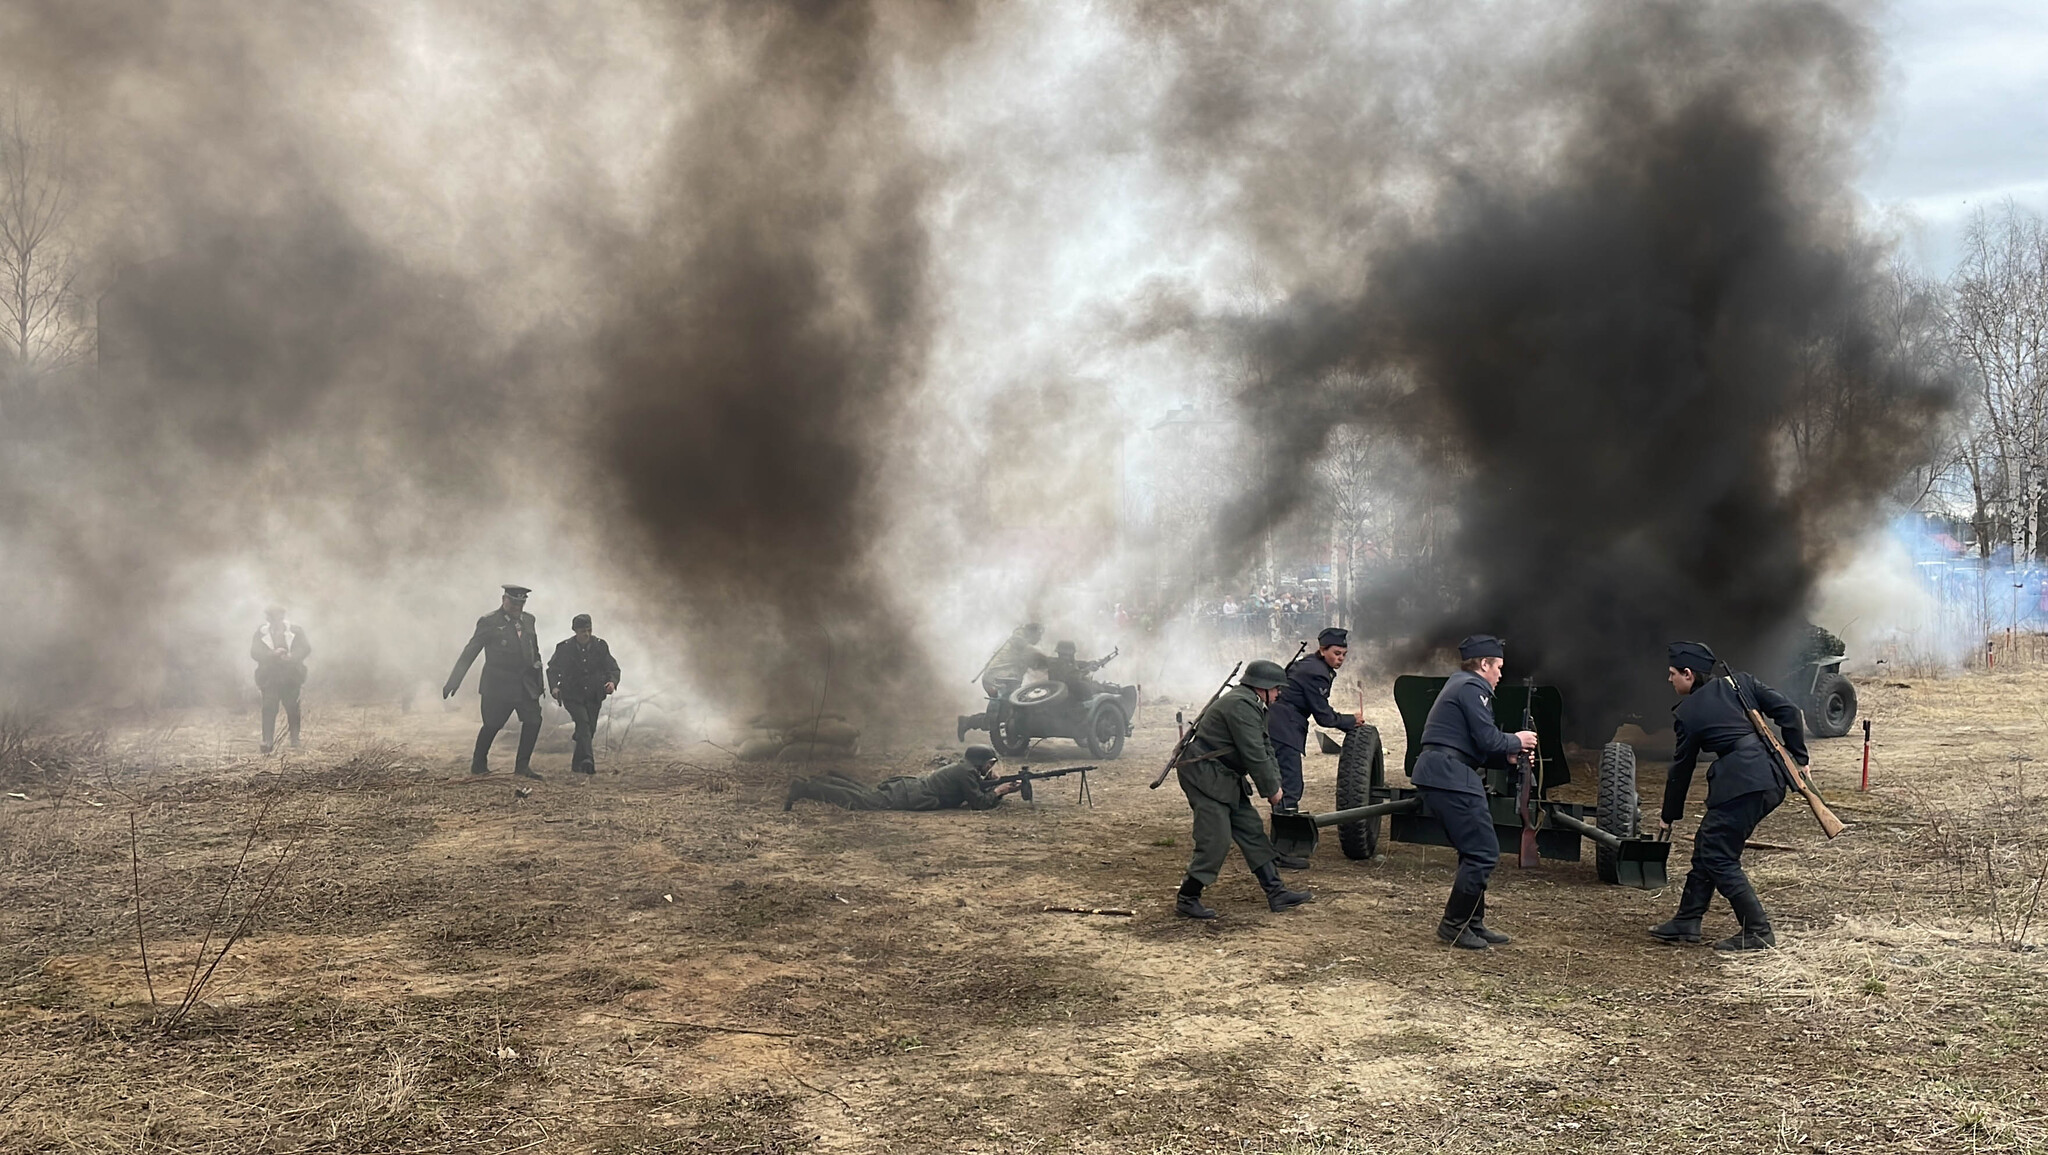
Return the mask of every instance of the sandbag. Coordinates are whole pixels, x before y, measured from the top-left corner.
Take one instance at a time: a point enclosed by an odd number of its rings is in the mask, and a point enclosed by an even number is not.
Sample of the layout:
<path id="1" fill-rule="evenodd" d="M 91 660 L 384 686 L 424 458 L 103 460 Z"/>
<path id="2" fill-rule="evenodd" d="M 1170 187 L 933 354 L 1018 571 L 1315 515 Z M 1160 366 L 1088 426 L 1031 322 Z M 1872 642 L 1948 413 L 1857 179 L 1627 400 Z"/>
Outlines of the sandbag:
<path id="1" fill-rule="evenodd" d="M 758 737 L 745 740 L 736 751 L 739 760 L 752 762 L 772 760 L 785 745 L 777 739 Z"/>

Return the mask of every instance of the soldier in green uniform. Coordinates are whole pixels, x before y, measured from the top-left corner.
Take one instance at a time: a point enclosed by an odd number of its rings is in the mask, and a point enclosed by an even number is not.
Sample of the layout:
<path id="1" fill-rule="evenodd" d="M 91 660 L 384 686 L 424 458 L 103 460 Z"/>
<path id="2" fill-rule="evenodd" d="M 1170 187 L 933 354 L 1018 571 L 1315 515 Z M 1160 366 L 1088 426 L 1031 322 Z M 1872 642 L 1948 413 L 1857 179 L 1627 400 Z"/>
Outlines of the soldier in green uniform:
<path id="1" fill-rule="evenodd" d="M 1260 796 L 1277 805 L 1282 795 L 1279 767 L 1267 732 L 1267 710 L 1287 681 L 1285 672 L 1275 661 L 1255 660 L 1248 664 L 1238 684 L 1216 699 L 1196 721 L 1193 738 L 1176 771 L 1193 813 L 1193 849 L 1186 877 L 1179 890 L 1175 912 L 1194 919 L 1216 919 L 1217 912 L 1200 901 L 1204 888 L 1215 883 L 1233 840 L 1266 893 L 1270 911 L 1281 912 L 1313 900 L 1312 894 L 1287 890 L 1272 862 L 1276 856 L 1259 813 L 1250 802 L 1253 782 Z"/>
<path id="2" fill-rule="evenodd" d="M 473 754 L 471 773 L 478 775 L 488 774 L 488 752 L 493 740 L 515 711 L 522 721 L 514 773 L 522 777 L 539 778 L 529 765 L 542 725 L 540 698 L 545 689 L 534 616 L 522 611 L 530 589 L 515 585 L 504 585 L 500 610 L 482 616 L 443 688 L 443 699 L 454 696 L 479 652 L 486 658 L 479 684 L 482 703 L 482 723 Z"/>
<path id="3" fill-rule="evenodd" d="M 1017 628 L 989 660 L 979 677 L 991 707 L 980 714 L 956 716 L 956 740 L 963 741 L 969 730 L 988 730 L 995 722 L 994 705 L 1022 685 L 1029 670 L 1040 666 L 1046 657 L 1035 648 L 1045 632 L 1041 623 L 1030 622 Z"/>
<path id="4" fill-rule="evenodd" d="M 809 798 L 851 810 L 933 811 L 963 807 L 982 811 L 999 805 L 1003 797 L 1021 788 L 1018 782 L 989 785 L 998 756 L 995 750 L 985 745 L 968 746 L 961 761 L 920 776 L 895 776 L 871 787 L 841 775 L 831 774 L 815 779 L 800 777 L 792 779 L 785 801 L 784 811 L 792 809 L 796 801 Z"/>

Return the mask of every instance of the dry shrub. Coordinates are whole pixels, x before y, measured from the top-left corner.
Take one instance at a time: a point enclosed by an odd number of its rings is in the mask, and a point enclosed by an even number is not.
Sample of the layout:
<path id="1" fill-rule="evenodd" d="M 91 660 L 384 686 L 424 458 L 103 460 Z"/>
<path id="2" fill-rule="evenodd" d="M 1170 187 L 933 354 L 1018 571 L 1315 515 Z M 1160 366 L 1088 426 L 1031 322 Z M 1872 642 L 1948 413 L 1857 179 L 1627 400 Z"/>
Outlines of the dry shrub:
<path id="1" fill-rule="evenodd" d="M 404 744 L 377 738 L 367 738 L 356 743 L 348 750 L 346 758 L 320 776 L 331 786 L 343 789 L 392 787 L 400 784 L 399 772 L 416 769 Z"/>
<path id="2" fill-rule="evenodd" d="M 2029 770 L 2030 757 L 2017 754 L 2002 767 L 1959 762 L 1943 767 L 1940 779 L 1952 788 L 1939 797 L 1920 789 L 1911 790 L 1916 809 L 1929 820 L 1926 837 L 1933 857 L 1940 867 L 1939 884 L 1949 907 L 1959 916 L 1980 918 L 1999 945 L 2011 950 L 2030 950 L 2048 929 L 2048 911 L 2043 908 L 2048 889 L 2048 772 Z"/>
<path id="3" fill-rule="evenodd" d="M 34 786 L 60 788 L 83 770 L 98 763 L 106 755 L 107 743 L 104 731 L 63 734 L 51 733 L 38 717 L 9 711 L 0 717 L 0 784 L 13 789 Z"/>
<path id="4" fill-rule="evenodd" d="M 1927 1017 L 1947 1012 L 1970 1016 L 1997 1002 L 2000 992 L 2036 990 L 2048 985 L 2048 960 L 2033 953 L 2015 954 L 1984 940 L 1960 939 L 1958 931 L 1922 925 L 1899 925 L 1870 919 L 1842 917 L 1830 932 L 1787 936 L 1776 949 L 1730 959 L 1729 995 L 1739 1001 L 1756 1001 L 1792 1009 L 1842 1014 L 1860 1010 L 1879 1017 Z"/>

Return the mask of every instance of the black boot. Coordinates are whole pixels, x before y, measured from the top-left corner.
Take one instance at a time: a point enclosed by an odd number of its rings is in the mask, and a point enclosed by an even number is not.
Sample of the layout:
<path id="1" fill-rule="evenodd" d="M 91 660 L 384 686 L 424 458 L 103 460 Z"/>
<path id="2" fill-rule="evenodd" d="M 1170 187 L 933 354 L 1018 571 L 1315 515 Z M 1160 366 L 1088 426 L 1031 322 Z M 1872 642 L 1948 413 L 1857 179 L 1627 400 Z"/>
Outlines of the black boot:
<path id="1" fill-rule="evenodd" d="M 1313 894 L 1306 892 L 1289 891 L 1282 881 L 1276 868 L 1270 862 L 1257 868 L 1254 872 L 1266 894 L 1271 912 L 1282 912 L 1313 901 Z"/>
<path id="2" fill-rule="evenodd" d="M 1710 904 L 1713 892 L 1712 881 L 1695 871 L 1688 874 L 1677 910 L 1673 918 L 1650 929 L 1649 935 L 1667 943 L 1698 943 L 1701 938 L 1701 921 Z"/>
<path id="3" fill-rule="evenodd" d="M 1444 941 L 1462 949 L 1477 950 L 1489 949 L 1489 942 L 1472 931 L 1471 925 L 1484 893 L 1477 890 L 1454 890 L 1448 899 L 1444 914 L 1437 931 L 1438 937 Z"/>
<path id="4" fill-rule="evenodd" d="M 964 739 L 968 730 L 969 716 L 962 715 L 956 717 L 956 741 L 964 742 Z"/>
<path id="5" fill-rule="evenodd" d="M 796 801 L 811 797 L 807 788 L 809 784 L 805 778 L 799 777 L 793 777 L 788 785 L 783 810 L 787 812 L 791 811 Z"/>
<path id="6" fill-rule="evenodd" d="M 1777 945 L 1774 932 L 1762 903 L 1752 886 L 1745 881 L 1727 895 L 1741 926 L 1741 931 L 1736 935 L 1715 943 L 1713 948 L 1718 951 L 1744 951 L 1770 949 Z"/>
<path id="7" fill-rule="evenodd" d="M 473 753 L 471 771 L 473 775 L 489 775 L 488 759 L 489 751 L 495 734 L 487 736 L 480 734 Z"/>
<path id="8" fill-rule="evenodd" d="M 1186 878 L 1179 889 L 1175 908 L 1178 915 L 1199 920 L 1210 920 L 1218 917 L 1217 912 L 1199 901 L 1204 885 L 1191 878 Z"/>
<path id="9" fill-rule="evenodd" d="M 1484 922 L 1487 904 L 1485 892 L 1482 890 L 1479 901 L 1467 929 L 1488 943 L 1494 945 L 1505 945 L 1512 942 L 1511 936 L 1493 930 L 1487 927 Z"/>
<path id="10" fill-rule="evenodd" d="M 1282 869 L 1298 871 L 1309 869 L 1311 864 L 1309 858 L 1276 853 L 1272 863 Z"/>

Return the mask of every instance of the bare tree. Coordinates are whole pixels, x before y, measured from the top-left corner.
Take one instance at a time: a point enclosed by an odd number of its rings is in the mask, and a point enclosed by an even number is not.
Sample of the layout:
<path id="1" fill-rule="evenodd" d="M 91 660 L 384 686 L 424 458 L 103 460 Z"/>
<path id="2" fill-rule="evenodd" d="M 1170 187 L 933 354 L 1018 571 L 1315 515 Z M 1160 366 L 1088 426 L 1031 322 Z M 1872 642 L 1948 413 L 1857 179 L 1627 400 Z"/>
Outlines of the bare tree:
<path id="1" fill-rule="evenodd" d="M 76 199 L 70 171 L 66 136 L 56 116 L 13 92 L 0 112 L 0 359 L 17 383 L 33 382 L 81 362 L 90 352 L 91 340 L 78 287 L 80 262 L 67 230 Z"/>
<path id="2" fill-rule="evenodd" d="M 1951 281 L 1950 327 L 1957 355 L 1971 376 L 1976 390 L 1973 429 L 1964 441 L 1966 468 L 1970 469 L 1981 535 L 1989 531 L 1991 503 L 2003 499 L 2016 557 L 2032 557 L 2040 553 L 2040 508 L 2048 490 L 2048 321 L 2048 231 L 2039 217 L 2009 202 L 1995 213 L 1979 209 L 1965 230 L 1963 258 Z"/>

